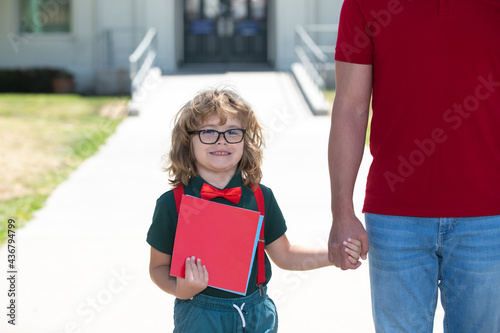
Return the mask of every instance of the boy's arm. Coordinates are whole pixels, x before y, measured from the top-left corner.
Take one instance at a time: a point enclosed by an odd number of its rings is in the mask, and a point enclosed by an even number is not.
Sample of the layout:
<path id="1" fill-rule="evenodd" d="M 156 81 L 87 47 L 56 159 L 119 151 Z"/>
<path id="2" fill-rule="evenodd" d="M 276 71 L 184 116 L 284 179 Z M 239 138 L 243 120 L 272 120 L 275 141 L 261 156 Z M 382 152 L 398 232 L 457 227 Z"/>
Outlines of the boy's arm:
<path id="1" fill-rule="evenodd" d="M 166 292 L 175 296 L 176 284 L 176 277 L 170 275 L 171 255 L 166 254 L 159 251 L 152 247 L 151 246 L 150 261 L 150 265 L 149 269 L 151 278 L 156 285 L 161 289 Z"/>
<path id="2" fill-rule="evenodd" d="M 276 265 L 282 269 L 291 270 L 309 270 L 332 265 L 328 258 L 328 249 L 316 249 L 290 244 L 290 243 L 285 234 L 277 240 L 266 246 L 266 251 Z M 342 244 L 345 246 L 345 251 L 348 255 L 349 261 L 354 264 L 359 260 L 361 249 L 361 242 L 357 240 L 349 239 Z"/>
<path id="3" fill-rule="evenodd" d="M 329 141 L 328 154 L 331 187 L 332 213 L 332 225 L 329 240 L 329 258 L 334 265 L 343 269 L 356 269 L 361 262 L 351 263 L 342 242 L 349 238 L 361 240 L 362 246 L 361 256 L 364 260 L 368 251 L 368 239 L 366 231 L 354 212 L 353 201 L 354 185 L 362 158 L 365 144 L 366 130 L 368 121 L 369 107 L 372 89 L 372 66 L 347 63 L 336 61 L 336 78 L 337 86 L 336 95 L 332 110 L 332 121 Z"/>
<path id="4" fill-rule="evenodd" d="M 205 267 L 201 265 L 201 259 L 195 260 L 195 258 L 187 258 L 186 265 L 185 278 L 178 278 L 170 275 L 171 255 L 163 253 L 151 247 L 150 266 L 150 276 L 154 283 L 162 290 L 181 299 L 189 299 L 202 291 L 208 286 L 208 273 Z"/>
<path id="5" fill-rule="evenodd" d="M 291 244 L 285 234 L 270 244 L 266 245 L 266 251 L 275 264 L 279 267 L 286 270 L 309 270 L 332 265 L 332 264 L 328 259 L 328 251 L 325 249 L 313 249 Z"/>

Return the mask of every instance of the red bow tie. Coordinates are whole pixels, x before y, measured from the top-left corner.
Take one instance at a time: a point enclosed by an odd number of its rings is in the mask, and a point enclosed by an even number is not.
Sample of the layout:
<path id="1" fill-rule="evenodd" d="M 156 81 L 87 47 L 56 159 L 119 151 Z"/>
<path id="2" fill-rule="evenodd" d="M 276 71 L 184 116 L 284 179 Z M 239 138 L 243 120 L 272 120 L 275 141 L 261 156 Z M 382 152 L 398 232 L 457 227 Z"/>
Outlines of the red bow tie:
<path id="1" fill-rule="evenodd" d="M 222 190 L 217 189 L 206 183 L 204 183 L 201 190 L 201 198 L 203 199 L 210 200 L 216 197 L 222 197 L 236 204 L 238 203 L 241 197 L 241 187 L 233 188 L 226 189 Z"/>

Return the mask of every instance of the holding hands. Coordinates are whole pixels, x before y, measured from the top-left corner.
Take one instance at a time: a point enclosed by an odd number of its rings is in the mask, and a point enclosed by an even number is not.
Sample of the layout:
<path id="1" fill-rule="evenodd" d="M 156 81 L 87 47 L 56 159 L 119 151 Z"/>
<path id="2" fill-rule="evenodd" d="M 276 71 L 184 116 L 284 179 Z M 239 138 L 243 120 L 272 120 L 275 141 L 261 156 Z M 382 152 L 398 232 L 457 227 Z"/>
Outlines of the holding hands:
<path id="1" fill-rule="evenodd" d="M 328 243 L 329 253 L 329 259 L 332 264 L 344 270 L 351 269 L 356 269 L 362 264 L 358 259 L 366 260 L 369 247 L 368 236 L 361 222 L 354 216 L 350 218 L 334 219 L 333 221 Z"/>

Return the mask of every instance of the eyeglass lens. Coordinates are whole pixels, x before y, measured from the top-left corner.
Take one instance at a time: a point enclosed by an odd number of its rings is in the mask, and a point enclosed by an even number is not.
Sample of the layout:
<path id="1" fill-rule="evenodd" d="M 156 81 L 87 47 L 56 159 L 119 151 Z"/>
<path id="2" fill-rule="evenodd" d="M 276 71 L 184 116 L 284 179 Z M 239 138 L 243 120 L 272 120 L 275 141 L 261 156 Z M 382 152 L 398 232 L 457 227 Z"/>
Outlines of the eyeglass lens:
<path id="1" fill-rule="evenodd" d="M 244 133 L 243 129 L 231 129 L 226 131 L 221 132 L 214 130 L 201 130 L 199 133 L 200 140 L 204 143 L 208 144 L 212 144 L 216 143 L 219 139 L 220 135 L 223 135 L 225 139 L 228 143 L 238 143 L 242 141 Z"/>

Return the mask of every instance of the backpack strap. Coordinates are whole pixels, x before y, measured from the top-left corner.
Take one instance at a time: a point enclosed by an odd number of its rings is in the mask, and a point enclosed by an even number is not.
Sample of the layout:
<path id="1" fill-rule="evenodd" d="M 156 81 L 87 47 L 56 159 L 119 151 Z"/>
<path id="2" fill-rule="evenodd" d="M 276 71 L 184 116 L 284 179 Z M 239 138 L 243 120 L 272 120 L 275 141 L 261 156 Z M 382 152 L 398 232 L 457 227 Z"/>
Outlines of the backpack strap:
<path id="1" fill-rule="evenodd" d="M 265 241 L 264 237 L 265 217 L 265 203 L 263 193 L 259 185 L 256 185 L 251 187 L 253 188 L 258 210 L 262 216 L 264 216 L 257 246 L 257 286 L 259 289 L 260 295 L 263 296 L 263 284 L 266 280 L 265 271 Z M 173 189 L 176 204 L 177 212 L 181 211 L 180 210 L 180 206 L 184 189 L 183 185 L 179 185 Z"/>

